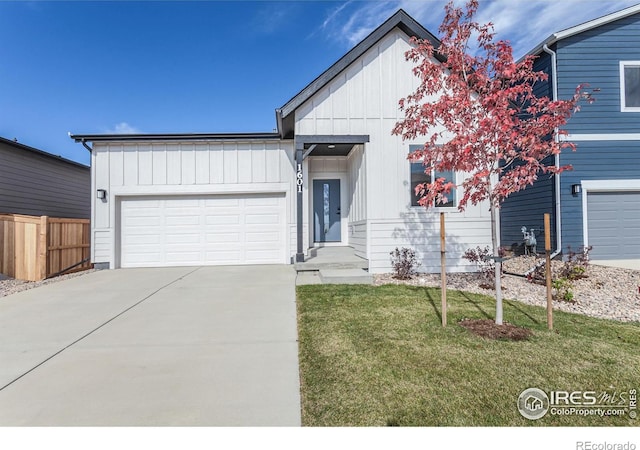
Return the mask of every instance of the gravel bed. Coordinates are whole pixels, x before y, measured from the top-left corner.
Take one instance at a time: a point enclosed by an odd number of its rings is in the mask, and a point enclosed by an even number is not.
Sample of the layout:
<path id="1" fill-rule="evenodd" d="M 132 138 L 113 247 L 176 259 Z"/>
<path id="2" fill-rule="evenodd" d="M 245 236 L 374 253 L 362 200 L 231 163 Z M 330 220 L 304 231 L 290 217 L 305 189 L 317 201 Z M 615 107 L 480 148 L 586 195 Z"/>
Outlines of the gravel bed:
<path id="1" fill-rule="evenodd" d="M 573 282 L 574 303 L 554 300 L 554 309 L 587 315 L 593 317 L 611 319 L 625 322 L 640 321 L 640 271 L 592 265 L 586 269 L 586 277 Z M 502 281 L 504 298 L 538 306 L 546 306 L 546 286 L 532 283 L 521 277 L 505 274 Z M 451 273 L 447 275 L 447 288 L 494 296 L 494 290 L 480 288 L 483 279 L 478 273 Z M 440 274 L 419 274 L 408 280 L 397 280 L 390 274 L 374 275 L 374 285 L 391 284 L 405 284 L 417 286 L 440 287 Z M 523 273 L 532 267 L 531 262 L 535 263 L 535 258 L 531 257 L 527 260 L 517 261 L 511 260 L 510 271 Z M 554 261 L 552 267 L 555 268 L 562 263 Z"/>
<path id="2" fill-rule="evenodd" d="M 26 290 L 49 284 L 54 283 L 68 279 L 77 277 L 96 271 L 96 268 L 59 276 L 54 278 L 34 282 L 15 279 L 7 277 L 0 273 L 0 297 L 2 297 Z"/>

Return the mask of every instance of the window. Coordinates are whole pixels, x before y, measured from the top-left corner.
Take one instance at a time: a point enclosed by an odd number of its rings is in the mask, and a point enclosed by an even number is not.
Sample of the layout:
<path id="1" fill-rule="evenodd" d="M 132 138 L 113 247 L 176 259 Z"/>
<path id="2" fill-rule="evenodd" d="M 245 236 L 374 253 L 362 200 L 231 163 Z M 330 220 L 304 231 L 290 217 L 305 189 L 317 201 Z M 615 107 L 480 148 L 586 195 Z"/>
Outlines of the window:
<path id="1" fill-rule="evenodd" d="M 410 162 L 410 167 L 411 177 L 410 184 L 411 206 L 420 206 L 418 202 L 420 198 L 415 192 L 415 187 L 419 184 L 430 183 L 432 179 L 444 178 L 448 182 L 450 181 L 455 183 L 455 175 L 452 171 L 443 172 L 433 171 L 429 174 L 425 173 L 425 166 L 420 162 Z M 454 188 L 447 196 L 447 203 L 439 203 L 434 206 L 441 207 L 455 207 L 456 197 L 456 192 Z M 422 147 L 421 146 L 414 145 L 416 146 L 410 146 L 410 152 L 412 152 Z"/>
<path id="2" fill-rule="evenodd" d="M 621 61 L 620 66 L 621 104 L 622 111 L 635 111 L 640 112 L 640 61 Z"/>

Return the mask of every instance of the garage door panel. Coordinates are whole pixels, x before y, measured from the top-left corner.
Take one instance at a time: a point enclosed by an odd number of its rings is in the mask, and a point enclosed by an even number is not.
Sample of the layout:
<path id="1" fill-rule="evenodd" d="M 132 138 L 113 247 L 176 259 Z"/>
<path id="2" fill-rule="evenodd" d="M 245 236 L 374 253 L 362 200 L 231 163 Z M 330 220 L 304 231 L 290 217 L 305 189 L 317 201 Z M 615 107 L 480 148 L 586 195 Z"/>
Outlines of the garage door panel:
<path id="1" fill-rule="evenodd" d="M 152 216 L 148 216 L 128 217 L 125 220 L 125 226 L 132 227 L 141 227 L 158 226 L 161 222 L 161 218 L 156 215 Z"/>
<path id="2" fill-rule="evenodd" d="M 185 244 L 200 244 L 200 238 L 199 234 L 189 233 L 172 233 L 170 234 L 166 234 L 166 239 L 167 245 L 178 244 L 184 245 Z M 159 236 L 158 241 L 159 243 Z"/>
<path id="3" fill-rule="evenodd" d="M 156 245 L 160 245 L 160 237 L 156 234 L 148 233 L 143 234 L 135 234 L 124 236 L 122 240 L 124 244 L 136 246 L 146 246 L 150 244 Z"/>
<path id="4" fill-rule="evenodd" d="M 246 242 L 261 242 L 278 243 L 281 239 L 280 235 L 277 231 L 272 233 L 265 232 L 251 233 L 247 233 Z"/>
<path id="5" fill-rule="evenodd" d="M 217 209 L 229 207 L 239 207 L 241 199 L 236 197 L 227 197 L 225 198 L 219 197 L 217 198 L 208 198 L 204 199 L 204 206 L 207 208 L 215 208 Z"/>
<path id="6" fill-rule="evenodd" d="M 137 253 L 133 250 L 129 255 L 128 261 L 130 265 L 129 267 L 135 267 L 146 266 L 154 263 L 160 259 L 161 255 L 157 252 L 151 252 Z"/>
<path id="7" fill-rule="evenodd" d="M 256 263 L 268 263 L 271 259 L 272 252 L 269 250 L 248 250 L 247 253 L 248 258 L 249 258 Z"/>
<path id="8" fill-rule="evenodd" d="M 199 215 L 186 215 L 184 216 L 166 216 L 166 222 L 167 226 L 182 226 L 186 225 L 199 226 L 201 222 Z"/>
<path id="9" fill-rule="evenodd" d="M 225 244 L 231 242 L 238 242 L 240 238 L 240 233 L 227 233 L 222 232 L 218 233 L 206 233 L 206 243 L 211 244 Z"/>
<path id="10" fill-rule="evenodd" d="M 242 256 L 239 251 L 235 250 L 223 251 L 218 250 L 214 251 L 207 251 L 206 254 L 207 260 L 215 263 L 224 264 L 240 264 L 242 261 Z"/>
<path id="11" fill-rule="evenodd" d="M 188 265 L 281 263 L 285 263 L 285 205 L 284 196 L 262 196 L 221 195 L 200 197 L 170 196 L 159 199 L 155 197 L 124 199 L 121 204 L 121 267 Z"/>
<path id="12" fill-rule="evenodd" d="M 590 255 L 594 260 L 603 259 L 631 259 L 640 258 L 640 243 L 636 243 L 640 235 L 640 192 L 630 191 L 628 192 L 591 192 L 587 194 L 587 214 L 588 242 L 593 248 Z"/>
<path id="13" fill-rule="evenodd" d="M 240 216 L 233 214 L 235 215 L 222 215 L 216 216 L 210 215 L 206 216 L 205 223 L 208 225 L 238 225 L 240 222 Z"/>
<path id="14" fill-rule="evenodd" d="M 267 224 L 278 224 L 280 220 L 280 216 L 276 214 L 270 214 L 266 213 L 262 214 L 257 214 L 253 213 L 251 214 L 247 214 L 246 219 L 246 224 L 256 224 L 260 225 Z"/>
<path id="15" fill-rule="evenodd" d="M 251 207 L 268 206 L 277 206 L 278 204 L 279 198 L 277 197 L 256 196 L 251 198 L 246 198 L 245 201 L 246 205 Z"/>

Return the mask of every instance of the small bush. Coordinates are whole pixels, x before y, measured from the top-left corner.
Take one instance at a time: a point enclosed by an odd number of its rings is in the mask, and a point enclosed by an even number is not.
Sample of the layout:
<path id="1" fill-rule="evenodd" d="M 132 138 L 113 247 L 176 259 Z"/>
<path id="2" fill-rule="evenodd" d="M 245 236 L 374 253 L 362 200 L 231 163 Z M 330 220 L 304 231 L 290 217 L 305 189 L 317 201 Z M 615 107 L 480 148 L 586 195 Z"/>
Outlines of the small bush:
<path id="1" fill-rule="evenodd" d="M 567 249 L 566 259 L 563 263 L 560 269 L 553 270 L 551 283 L 553 290 L 553 299 L 557 301 L 563 301 L 571 303 L 576 303 L 573 291 L 575 281 L 579 279 L 587 277 L 586 273 L 589 262 L 589 253 L 592 249 L 591 246 L 582 248 L 579 252 L 574 252 L 569 245 Z M 546 276 L 545 264 L 541 264 L 528 276 L 529 282 L 536 282 L 540 284 L 545 284 Z"/>
<path id="2" fill-rule="evenodd" d="M 394 278 L 404 280 L 412 278 L 412 276 L 416 274 L 416 270 L 421 264 L 417 258 L 414 250 L 404 247 L 400 249 L 396 247 L 394 251 L 390 252 L 392 266 L 394 275 L 393 276 Z"/>
<path id="3" fill-rule="evenodd" d="M 494 286 L 495 280 L 495 261 L 489 246 L 482 248 L 478 246 L 474 249 L 468 249 L 463 256 L 467 260 L 476 264 L 481 275 L 484 281 L 480 286 L 491 290 Z M 507 254 L 503 248 L 499 248 L 499 257 L 503 257 Z"/>
<path id="4" fill-rule="evenodd" d="M 573 285 L 570 279 L 564 278 L 557 278 L 552 281 L 553 295 L 553 299 L 559 301 L 563 301 L 571 303 L 575 303 L 574 296 L 572 289 Z"/>
<path id="5" fill-rule="evenodd" d="M 592 246 L 580 248 L 582 249 L 577 252 L 573 251 L 569 245 L 567 251 L 567 257 L 559 273 L 559 276 L 571 280 L 575 280 L 586 277 L 585 273 L 589 264 L 589 253 L 592 249 Z"/>

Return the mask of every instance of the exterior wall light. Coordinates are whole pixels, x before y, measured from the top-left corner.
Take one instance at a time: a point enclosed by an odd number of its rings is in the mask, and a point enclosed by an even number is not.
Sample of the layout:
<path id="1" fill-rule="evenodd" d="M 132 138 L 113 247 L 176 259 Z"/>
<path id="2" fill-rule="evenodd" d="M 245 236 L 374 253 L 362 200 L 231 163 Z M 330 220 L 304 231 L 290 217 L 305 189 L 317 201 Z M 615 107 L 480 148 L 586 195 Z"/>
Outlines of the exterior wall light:
<path id="1" fill-rule="evenodd" d="M 97 198 L 103 200 L 107 199 L 106 198 L 107 192 L 105 189 L 98 189 L 97 192 Z"/>
<path id="2" fill-rule="evenodd" d="M 573 184 L 571 188 L 572 195 L 577 195 L 581 193 L 581 185 L 579 184 Z"/>

